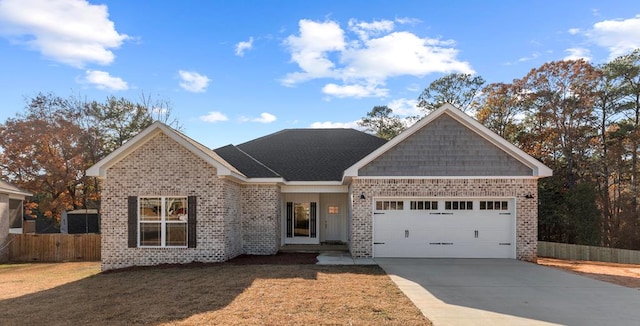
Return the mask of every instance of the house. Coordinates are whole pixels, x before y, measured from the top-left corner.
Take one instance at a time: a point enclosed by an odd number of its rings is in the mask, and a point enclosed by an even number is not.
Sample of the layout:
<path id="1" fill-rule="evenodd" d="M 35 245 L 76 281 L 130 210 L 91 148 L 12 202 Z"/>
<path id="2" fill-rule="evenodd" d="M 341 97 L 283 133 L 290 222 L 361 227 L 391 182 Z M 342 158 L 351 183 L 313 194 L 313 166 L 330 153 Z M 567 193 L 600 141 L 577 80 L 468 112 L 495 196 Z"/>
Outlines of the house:
<path id="1" fill-rule="evenodd" d="M 224 261 L 241 254 L 275 255 L 282 246 L 293 244 L 317 244 L 336 241 L 346 243 L 353 257 L 441 257 L 514 258 L 531 261 L 536 259 L 537 239 L 537 179 L 553 174 L 550 169 L 451 105 L 443 105 L 389 142 L 352 129 L 288 129 L 238 145 L 230 145 L 212 150 L 161 123 L 155 123 L 89 169 L 87 174 L 102 178 L 102 269 L 106 270 L 136 265 Z"/>
<path id="2" fill-rule="evenodd" d="M 6 262 L 8 259 L 7 243 L 10 233 L 22 233 L 23 229 L 23 202 L 27 196 L 32 196 L 32 194 L 0 179 L 0 262 Z"/>

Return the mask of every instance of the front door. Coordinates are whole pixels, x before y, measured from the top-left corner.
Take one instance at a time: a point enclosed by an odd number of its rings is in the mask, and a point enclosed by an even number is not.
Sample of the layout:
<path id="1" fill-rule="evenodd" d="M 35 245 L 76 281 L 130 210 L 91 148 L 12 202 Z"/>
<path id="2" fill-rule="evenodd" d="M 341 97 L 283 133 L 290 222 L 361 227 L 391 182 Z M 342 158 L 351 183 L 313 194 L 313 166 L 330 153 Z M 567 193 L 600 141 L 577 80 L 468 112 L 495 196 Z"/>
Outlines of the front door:
<path id="1" fill-rule="evenodd" d="M 339 205 L 328 205 L 327 210 L 325 217 L 325 241 L 341 241 L 342 239 L 341 235 L 343 221 Z"/>

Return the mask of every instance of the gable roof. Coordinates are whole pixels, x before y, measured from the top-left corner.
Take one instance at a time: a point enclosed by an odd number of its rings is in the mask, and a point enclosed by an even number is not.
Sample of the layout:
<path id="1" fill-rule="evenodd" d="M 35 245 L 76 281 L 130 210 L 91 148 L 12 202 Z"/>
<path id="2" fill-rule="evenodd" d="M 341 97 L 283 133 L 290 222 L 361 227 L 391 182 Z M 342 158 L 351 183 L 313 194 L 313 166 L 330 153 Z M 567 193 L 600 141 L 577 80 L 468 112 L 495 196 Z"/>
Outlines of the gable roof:
<path id="1" fill-rule="evenodd" d="M 106 178 L 107 169 L 123 159 L 132 152 L 153 138 L 161 132 L 213 166 L 218 170 L 218 175 L 228 175 L 243 179 L 246 177 L 243 174 L 212 150 L 170 127 L 160 122 L 156 121 L 140 133 L 128 141 L 122 146 L 95 164 L 87 170 L 87 175 Z"/>
<path id="2" fill-rule="evenodd" d="M 239 151 L 249 157 L 243 157 L 234 150 L 227 147 L 216 149 L 217 153 L 234 164 L 242 172 L 257 177 L 271 177 L 275 173 L 288 181 L 341 181 L 344 170 L 361 159 L 386 142 L 384 139 L 352 129 L 287 129 L 235 146 Z M 256 162 L 260 163 L 268 169 L 257 168 Z"/>
<path id="3" fill-rule="evenodd" d="M 8 182 L 1 180 L 0 181 L 0 193 L 12 195 L 25 196 L 32 196 L 33 194 L 29 192 L 19 188 Z"/>
<path id="4" fill-rule="evenodd" d="M 552 170 L 525 152 L 496 134 L 468 115 L 450 104 L 445 104 L 425 117 L 403 132 L 391 140 L 357 162 L 345 170 L 344 178 L 348 178 L 358 176 L 358 171 L 396 146 L 441 116 L 447 115 L 486 140 L 515 159 L 533 170 L 531 176 L 536 177 L 546 177 L 552 175 Z"/>

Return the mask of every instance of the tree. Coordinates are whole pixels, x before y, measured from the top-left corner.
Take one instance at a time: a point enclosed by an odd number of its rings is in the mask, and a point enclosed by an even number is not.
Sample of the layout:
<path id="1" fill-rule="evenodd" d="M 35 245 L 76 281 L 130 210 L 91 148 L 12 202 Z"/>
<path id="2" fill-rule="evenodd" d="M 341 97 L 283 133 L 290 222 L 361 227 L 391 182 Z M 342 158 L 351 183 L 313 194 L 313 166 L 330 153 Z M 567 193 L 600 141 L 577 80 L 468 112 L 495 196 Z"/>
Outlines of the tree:
<path id="1" fill-rule="evenodd" d="M 389 140 L 393 138 L 406 129 L 405 123 L 396 115 L 393 115 L 393 110 L 386 106 L 375 106 L 371 111 L 367 113 L 367 116 L 362 118 L 358 125 L 365 127 L 365 130 L 376 135 L 377 136 Z"/>
<path id="2" fill-rule="evenodd" d="M 48 217 L 58 216 L 62 210 L 81 207 L 85 196 L 94 196 L 95 192 L 89 191 L 84 187 L 90 182 L 84 171 L 94 162 L 86 160 L 84 153 L 85 143 L 89 135 L 76 124 L 81 115 L 79 110 L 72 101 L 52 95 L 38 94 L 28 105 L 26 114 L 8 119 L 0 128 L 0 146 L 2 150 L 0 157 L 2 173 L 23 188 L 34 193 L 39 200 L 36 210 Z"/>
<path id="3" fill-rule="evenodd" d="M 429 113 L 446 103 L 452 104 L 464 112 L 474 109 L 478 105 L 475 102 L 479 92 L 485 83 L 485 80 L 480 76 L 474 76 L 470 74 L 456 73 L 452 73 L 433 81 L 421 94 L 418 98 L 418 107 L 422 108 L 425 113 Z"/>
<path id="4" fill-rule="evenodd" d="M 479 108 L 476 114 L 477 120 L 490 129 L 505 139 L 515 142 L 520 128 L 517 120 L 517 116 L 523 114 L 524 110 L 522 92 L 519 81 L 514 81 L 514 84 L 494 83 L 487 86 L 482 90 L 482 96 L 478 106 Z"/>
<path id="5" fill-rule="evenodd" d="M 170 115 L 170 106 L 168 101 L 152 101 L 150 97 L 144 97 L 142 103 L 135 103 L 123 98 L 108 97 L 105 103 L 83 101 L 73 97 L 64 98 L 51 94 L 40 94 L 29 100 L 24 113 L 8 119 L 0 127 L 0 174 L 12 182 L 33 193 L 33 202 L 28 206 L 34 208 L 34 214 L 58 218 L 63 210 L 98 207 L 99 199 L 99 185 L 96 178 L 86 176 L 85 171 L 92 165 L 113 151 L 152 123 L 158 118 L 179 127 L 178 121 Z M 152 109 L 146 105 L 153 105 Z"/>
<path id="6" fill-rule="evenodd" d="M 556 171 L 563 171 L 569 188 L 574 186 L 577 179 L 586 169 L 592 139 L 596 134 L 593 106 L 596 99 L 596 88 L 598 80 L 598 71 L 590 64 L 583 60 L 568 60 L 546 63 L 537 69 L 533 69 L 523 80 L 523 87 L 524 103 L 528 110 L 528 132 L 534 135 L 533 139 L 541 152 L 534 156 L 542 158 L 548 165 L 555 167 Z"/>

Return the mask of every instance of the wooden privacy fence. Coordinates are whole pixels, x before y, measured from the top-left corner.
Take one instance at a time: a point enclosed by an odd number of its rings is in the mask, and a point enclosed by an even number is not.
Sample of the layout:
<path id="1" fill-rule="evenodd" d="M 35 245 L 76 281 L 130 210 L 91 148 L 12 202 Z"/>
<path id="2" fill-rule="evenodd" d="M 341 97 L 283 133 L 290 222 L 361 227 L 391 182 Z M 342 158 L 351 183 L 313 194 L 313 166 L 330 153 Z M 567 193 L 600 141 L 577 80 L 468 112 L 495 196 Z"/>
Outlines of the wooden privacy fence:
<path id="1" fill-rule="evenodd" d="M 8 239 L 9 243 L 8 248 L 9 261 L 16 262 L 53 262 L 76 261 L 100 261 L 101 237 L 99 234 L 10 234 Z"/>
<path id="2" fill-rule="evenodd" d="M 583 260 L 633 264 L 640 264 L 640 251 L 612 248 L 592 246 L 569 244 L 549 242 L 538 241 L 538 256 L 556 258 L 570 260 Z"/>

